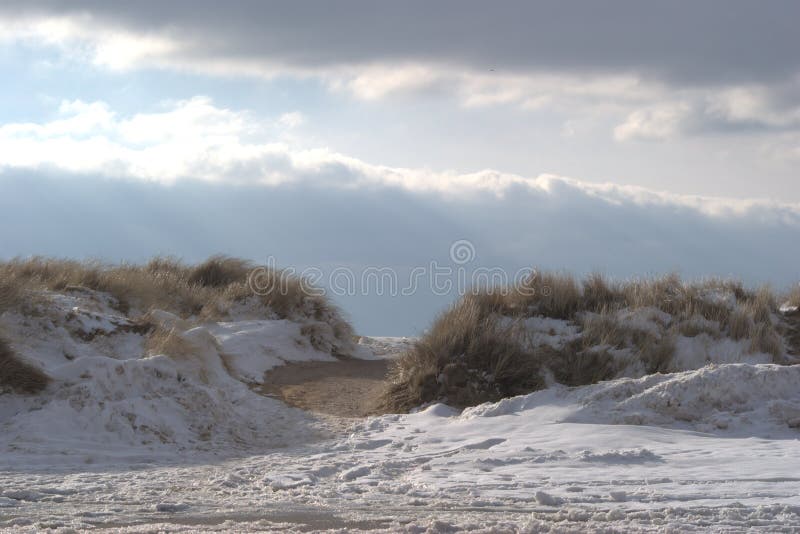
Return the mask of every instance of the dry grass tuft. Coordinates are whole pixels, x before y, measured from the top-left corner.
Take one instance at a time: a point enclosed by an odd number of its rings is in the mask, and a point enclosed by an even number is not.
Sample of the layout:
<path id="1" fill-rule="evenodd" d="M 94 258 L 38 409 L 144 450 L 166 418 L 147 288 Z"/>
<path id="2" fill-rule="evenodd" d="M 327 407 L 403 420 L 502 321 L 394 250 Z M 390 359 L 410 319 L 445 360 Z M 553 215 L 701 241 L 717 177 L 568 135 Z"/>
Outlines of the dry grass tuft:
<path id="1" fill-rule="evenodd" d="M 800 283 L 790 291 L 786 297 L 785 302 L 791 306 L 795 306 L 800 307 Z"/>
<path id="2" fill-rule="evenodd" d="M 784 352 L 784 345 L 781 337 L 772 325 L 764 323 L 757 323 L 752 330 L 749 337 L 751 341 L 750 350 L 755 353 L 762 353 L 772 355 L 775 362 L 778 363 Z"/>
<path id="3" fill-rule="evenodd" d="M 549 371 L 559 383 L 581 385 L 615 377 L 628 365 L 640 366 L 646 373 L 671 372 L 677 336 L 693 337 L 705 334 L 715 339 L 727 335 L 736 340 L 750 340 L 749 351 L 771 354 L 775 363 L 783 363 L 784 340 L 778 332 L 783 326 L 776 317 L 776 300 L 768 287 L 752 292 L 736 281 L 713 278 L 685 284 L 676 274 L 611 284 L 598 274 L 591 275 L 579 283 L 567 274 L 537 273 L 518 286 L 507 291 L 486 291 L 467 296 L 438 318 L 430 329 L 415 346 L 397 361 L 386 396 L 386 406 L 391 410 L 403 410 L 436 400 L 444 400 L 459 407 L 492 400 L 504 395 L 528 392 L 541 386 L 543 370 Z M 530 337 L 515 326 L 523 319 L 538 315 L 572 321 L 580 326 L 580 337 L 557 349 L 546 346 L 533 346 Z M 650 326 L 627 320 L 621 310 L 653 309 L 669 314 L 672 322 L 666 323 L 655 311 Z M 800 303 L 800 287 L 792 298 Z"/>
<path id="4" fill-rule="evenodd" d="M 670 367 L 675 350 L 675 338 L 669 334 L 660 338 L 650 336 L 644 339 L 640 346 L 636 358 L 643 363 L 647 374 L 664 373 L 672 371 Z"/>
<path id="5" fill-rule="evenodd" d="M 541 349 L 548 355 L 545 361 L 548 369 L 559 383 L 571 386 L 577 386 L 594 383 L 612 378 L 618 371 L 618 360 L 607 350 L 587 350 L 573 344 L 561 351 L 545 347 Z"/>
<path id="6" fill-rule="evenodd" d="M 776 299 L 772 292 L 769 288 L 765 287 L 760 289 L 756 293 L 745 300 L 744 305 L 746 309 L 755 322 L 761 324 L 771 324 L 772 320 L 773 311 L 777 309 L 777 304 Z"/>
<path id="7" fill-rule="evenodd" d="M 682 300 L 684 293 L 684 285 L 677 274 L 671 274 L 659 278 L 631 280 L 623 285 L 622 290 L 624 297 L 624 302 L 628 307 L 637 308 L 653 307 L 668 312 L 673 311 Z"/>
<path id="8" fill-rule="evenodd" d="M 512 324 L 495 315 L 485 315 L 485 298 L 469 294 L 436 320 L 428 333 L 403 357 L 396 362 L 390 373 L 388 390 L 385 399 L 385 407 L 390 410 L 405 410 L 442 397 L 455 406 L 466 406 L 530 391 L 541 386 L 541 379 L 538 372 L 539 362 L 536 355 L 524 349 L 523 334 Z"/>
<path id="9" fill-rule="evenodd" d="M 525 304 L 524 308 L 528 313 L 539 314 L 551 317 L 565 319 L 571 318 L 575 313 L 583 308 L 583 304 L 581 288 L 574 278 L 567 274 L 541 273 L 537 272 L 526 281 L 515 291 L 510 294 L 520 297 Z"/>
<path id="10" fill-rule="evenodd" d="M 247 279 L 249 274 L 254 268 L 252 264 L 244 260 L 220 255 L 215 255 L 193 268 L 189 274 L 187 281 L 190 285 L 199 285 L 205 287 L 217 288 L 230 286 L 235 283 L 244 283 Z"/>
<path id="11" fill-rule="evenodd" d="M 153 308 L 169 309 L 185 316 L 199 313 L 210 294 L 186 283 L 186 272 L 178 269 L 154 271 L 150 267 L 127 264 L 111 265 L 95 261 L 77 262 L 79 261 L 35 257 L 27 260 L 16 259 L 0 264 L 0 278 L 11 281 L 19 287 L 35 290 L 46 289 L 60 292 L 73 285 L 107 293 L 117 300 L 117 307 L 125 314 L 135 307 L 143 311 Z"/>
<path id="12" fill-rule="evenodd" d="M 0 279 L 0 313 L 18 306 L 22 303 L 23 299 L 22 291 L 10 281 L 4 279 Z"/>
<path id="13" fill-rule="evenodd" d="M 327 321 L 315 321 L 307 323 L 301 327 L 301 334 L 308 339 L 312 347 L 320 351 L 336 355 L 347 356 L 347 348 L 353 337 L 353 331 L 349 324 L 339 319 L 334 318 Z"/>
<path id="14" fill-rule="evenodd" d="M 0 264 L 0 309 L 19 300 L 24 289 L 63 291 L 73 285 L 107 293 L 116 300 L 118 309 L 127 315 L 135 310 L 142 314 L 154 308 L 169 311 L 183 318 L 195 317 L 205 320 L 216 320 L 226 318 L 233 307 L 246 301 L 257 302 L 266 307 L 263 313 L 285 319 L 321 321 L 328 324 L 342 347 L 351 339 L 352 329 L 339 310 L 323 295 L 313 290 L 305 280 L 271 269 L 257 269 L 262 277 L 258 282 L 274 282 L 274 290 L 257 295 L 250 286 L 250 276 L 254 269 L 253 265 L 245 260 L 217 255 L 196 266 L 190 266 L 173 257 L 156 257 L 143 265 L 125 264 L 115 265 L 92 261 L 80 261 L 46 258 L 16 259 Z"/>
<path id="15" fill-rule="evenodd" d="M 727 331 L 730 337 L 737 341 L 749 338 L 754 328 L 754 322 L 749 312 L 742 306 L 737 306 L 729 316 L 726 322 L 727 326 Z"/>
<path id="16" fill-rule="evenodd" d="M 617 318 L 616 314 L 604 309 L 600 314 L 585 314 L 580 322 L 582 329 L 582 339 L 584 347 L 602 346 L 617 349 L 622 349 L 631 344 L 638 345 L 646 333 L 624 324 Z"/>
<path id="17" fill-rule="evenodd" d="M 185 359 L 190 357 L 194 349 L 190 343 L 180 335 L 179 331 L 174 328 L 162 328 L 160 327 L 153 330 L 147 338 L 145 342 L 145 350 L 150 355 L 165 355 L 179 359 Z"/>
<path id="18" fill-rule="evenodd" d="M 709 320 L 698 314 L 690 318 L 682 320 L 675 325 L 675 330 L 681 335 L 687 337 L 695 337 L 704 334 L 716 339 L 721 336 L 719 322 Z"/>
<path id="19" fill-rule="evenodd" d="M 588 311 L 597 312 L 617 308 L 624 302 L 625 296 L 621 289 L 618 285 L 610 284 L 600 273 L 593 273 L 583 281 L 583 308 Z"/>
<path id="20" fill-rule="evenodd" d="M 30 394 L 37 393 L 43 390 L 51 380 L 46 374 L 36 367 L 18 358 L 6 341 L 0 338 L 0 387 L 9 389 L 15 392 Z"/>

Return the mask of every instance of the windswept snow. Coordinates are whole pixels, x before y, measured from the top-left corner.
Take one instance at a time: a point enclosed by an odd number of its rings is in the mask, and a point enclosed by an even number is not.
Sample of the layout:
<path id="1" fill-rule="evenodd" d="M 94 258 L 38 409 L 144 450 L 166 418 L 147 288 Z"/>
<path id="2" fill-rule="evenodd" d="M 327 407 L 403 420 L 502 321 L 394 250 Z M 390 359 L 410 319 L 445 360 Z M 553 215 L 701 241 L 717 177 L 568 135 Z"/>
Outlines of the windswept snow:
<path id="1" fill-rule="evenodd" d="M 638 530 L 643 531 L 797 531 L 800 525 L 800 367 L 768 364 L 730 340 L 699 337 L 679 338 L 677 356 L 690 370 L 675 373 L 630 377 L 574 388 L 555 385 L 538 392 L 461 410 L 435 403 L 409 415 L 387 415 L 356 420 L 345 433 L 333 434 L 327 420 L 258 394 L 253 387 L 266 371 L 287 362 L 334 361 L 330 355 L 315 350 L 301 334 L 299 323 L 252 318 L 193 326 L 165 312 L 151 312 L 148 319 L 175 334 L 186 352 L 147 354 L 145 337 L 137 323 L 119 314 L 102 294 L 55 296 L 36 314 L 6 314 L 0 322 L 18 352 L 55 378 L 45 393 L 35 397 L 0 395 L 2 467 L 0 474 L 0 529 L 35 532 L 47 529 L 112 531 L 277 530 L 528 531 Z M 570 323 L 535 320 L 526 326 L 544 344 L 578 334 Z M 363 338 L 360 356 L 386 358 L 407 345 L 410 340 Z M 645 312 L 629 319 L 643 327 L 663 319 Z"/>
<path id="2" fill-rule="evenodd" d="M 148 329 L 115 311 L 108 295 L 85 290 L 66 295 L 45 293 L 32 313 L 4 315 L 0 324 L 17 352 L 28 361 L 43 368 L 55 381 L 41 396 L 29 397 L 6 395 L 0 398 L 0 445 L 8 452 L 47 455 L 49 460 L 90 463 L 127 458 L 175 457 L 186 453 L 229 456 L 244 451 L 285 446 L 316 439 L 322 430 L 309 415 L 252 391 L 247 385 L 260 382 L 265 371 L 288 361 L 335 360 L 331 355 L 314 349 L 300 331 L 302 324 L 283 320 L 248 320 L 192 326 L 170 313 L 158 310 L 147 314 Z M 149 329 L 160 327 L 174 336 L 172 354 L 148 353 L 145 346 Z"/>
<path id="3" fill-rule="evenodd" d="M 459 529 L 580 530 L 617 529 L 703 531 L 711 527 L 732 531 L 755 527 L 768 531 L 789 531 L 800 528 L 800 435 L 778 406 L 798 406 L 797 369 L 770 365 L 728 364 L 688 372 L 637 379 L 625 379 L 573 389 L 558 387 L 458 412 L 439 403 L 411 415 L 390 415 L 361 420 L 344 436 L 222 461 L 123 464 L 115 467 L 77 465 L 54 468 L 8 466 L 3 476 L 3 526 L 35 529 L 44 524 L 76 528 L 114 528 L 181 530 L 186 525 L 200 525 L 205 529 L 355 529 L 384 528 L 412 531 Z M 619 424 L 633 414 L 639 417 L 637 424 Z M 696 408 L 699 413 L 687 419 L 684 412 Z M 727 429 L 714 423 L 726 419 Z"/>

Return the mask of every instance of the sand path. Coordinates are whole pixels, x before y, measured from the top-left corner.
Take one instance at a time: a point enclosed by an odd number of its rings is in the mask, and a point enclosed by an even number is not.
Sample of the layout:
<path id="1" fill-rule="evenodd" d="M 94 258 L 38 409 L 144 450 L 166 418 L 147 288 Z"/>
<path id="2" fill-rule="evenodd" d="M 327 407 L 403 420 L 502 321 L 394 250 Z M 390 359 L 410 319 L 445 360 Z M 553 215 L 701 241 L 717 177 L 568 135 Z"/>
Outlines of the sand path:
<path id="1" fill-rule="evenodd" d="M 335 362 L 312 362 L 290 363 L 268 372 L 261 390 L 264 394 L 272 395 L 292 406 L 316 413 L 351 418 L 363 417 L 375 413 L 383 390 L 390 362 L 386 360 L 343 359 Z"/>

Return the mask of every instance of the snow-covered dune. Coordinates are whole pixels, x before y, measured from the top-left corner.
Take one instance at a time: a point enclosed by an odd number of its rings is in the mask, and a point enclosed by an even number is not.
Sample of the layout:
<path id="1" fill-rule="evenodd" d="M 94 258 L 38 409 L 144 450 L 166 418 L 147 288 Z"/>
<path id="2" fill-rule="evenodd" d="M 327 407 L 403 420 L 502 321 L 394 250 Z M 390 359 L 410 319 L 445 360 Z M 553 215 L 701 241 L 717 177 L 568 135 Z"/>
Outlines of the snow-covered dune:
<path id="1" fill-rule="evenodd" d="M 44 370 L 53 381 L 39 396 L 0 395 L 0 446 L 8 453 L 46 455 L 49 462 L 96 462 L 104 459 L 174 457 L 191 452 L 226 455 L 311 441 L 321 431 L 310 416 L 250 390 L 263 379 L 264 372 L 287 361 L 336 360 L 330 353 L 318 351 L 301 331 L 305 323 L 275 319 L 254 319 L 257 314 L 240 311 L 238 320 L 193 325 L 165 311 L 155 310 L 136 321 L 120 313 L 107 294 L 82 289 L 63 294 L 42 292 L 34 309 L 25 312 L 8 312 L 2 316 L 2 329 L 19 356 Z M 5 454 L 9 466 L 21 461 Z"/>
<path id="2" fill-rule="evenodd" d="M 438 403 L 410 415 L 388 415 L 361 420 L 347 435 L 228 460 L 139 463 L 123 462 L 113 467 L 78 465 L 7 469 L 2 475 L 3 527 L 35 531 L 44 525 L 82 529 L 182 531 L 188 525 L 205 530 L 356 530 L 377 528 L 412 532 L 470 530 L 547 532 L 610 531 L 740 531 L 756 528 L 767 532 L 800 530 L 800 437 L 791 414 L 800 403 L 796 388 L 798 368 L 756 364 L 723 364 L 686 372 L 635 379 L 625 378 L 578 388 L 556 386 L 534 393 L 460 411 Z M 273 427 L 275 435 L 293 431 L 280 424 Z M 283 416 L 300 416 L 284 409 Z"/>
<path id="3" fill-rule="evenodd" d="M 461 410 L 436 402 L 408 414 L 361 418 L 344 433 L 333 433 L 323 419 L 253 391 L 267 370 L 291 361 L 333 361 L 331 354 L 314 348 L 302 321 L 258 318 L 244 307 L 224 322 L 191 323 L 158 309 L 135 321 L 120 313 L 103 293 L 83 291 L 44 294 L 34 313 L 5 312 L 0 323 L 17 353 L 53 378 L 41 395 L 0 395 L 0 529 L 35 532 L 46 528 L 109 531 L 353 530 L 456 531 L 673 531 L 740 530 L 796 531 L 800 523 L 800 366 L 770 364 L 767 355 L 747 350 L 747 344 L 709 335 L 679 336 L 671 364 L 689 370 L 645 376 L 627 349 L 614 352 L 622 363 L 631 362 L 620 378 L 573 388 L 553 383 L 539 391 Z M 525 325 L 533 342 L 558 347 L 580 334 L 570 322 L 531 317 Z M 361 339 L 362 357 L 386 357 L 409 346 L 411 339 Z M 646 329 L 653 315 L 646 311 L 628 322 Z"/>

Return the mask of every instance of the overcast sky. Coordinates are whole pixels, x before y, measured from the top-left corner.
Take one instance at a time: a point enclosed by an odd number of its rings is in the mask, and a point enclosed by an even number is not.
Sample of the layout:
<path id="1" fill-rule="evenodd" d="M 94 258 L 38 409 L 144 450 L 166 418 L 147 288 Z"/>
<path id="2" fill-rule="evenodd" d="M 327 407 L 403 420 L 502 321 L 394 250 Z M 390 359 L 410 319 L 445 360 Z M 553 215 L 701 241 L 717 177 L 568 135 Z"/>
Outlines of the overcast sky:
<path id="1" fill-rule="evenodd" d="M 469 267 L 490 266 L 512 271 L 527 265 L 585 273 L 597 269 L 617 278 L 678 270 L 687 276 L 730 275 L 783 288 L 800 279 L 800 30 L 800 4 L 792 1 L 612 2 L 445 2 L 79 1 L 3 2 L 0 6 L 0 222 L 0 258 L 34 254 L 140 260 L 157 253 L 176 254 L 193 261 L 219 251 L 296 267 L 391 267 L 404 272 L 433 261 L 447 262 L 452 242 L 468 239 L 476 253 Z M 424 291 L 409 297 L 337 297 L 364 334 L 417 333 L 453 297 Z"/>

